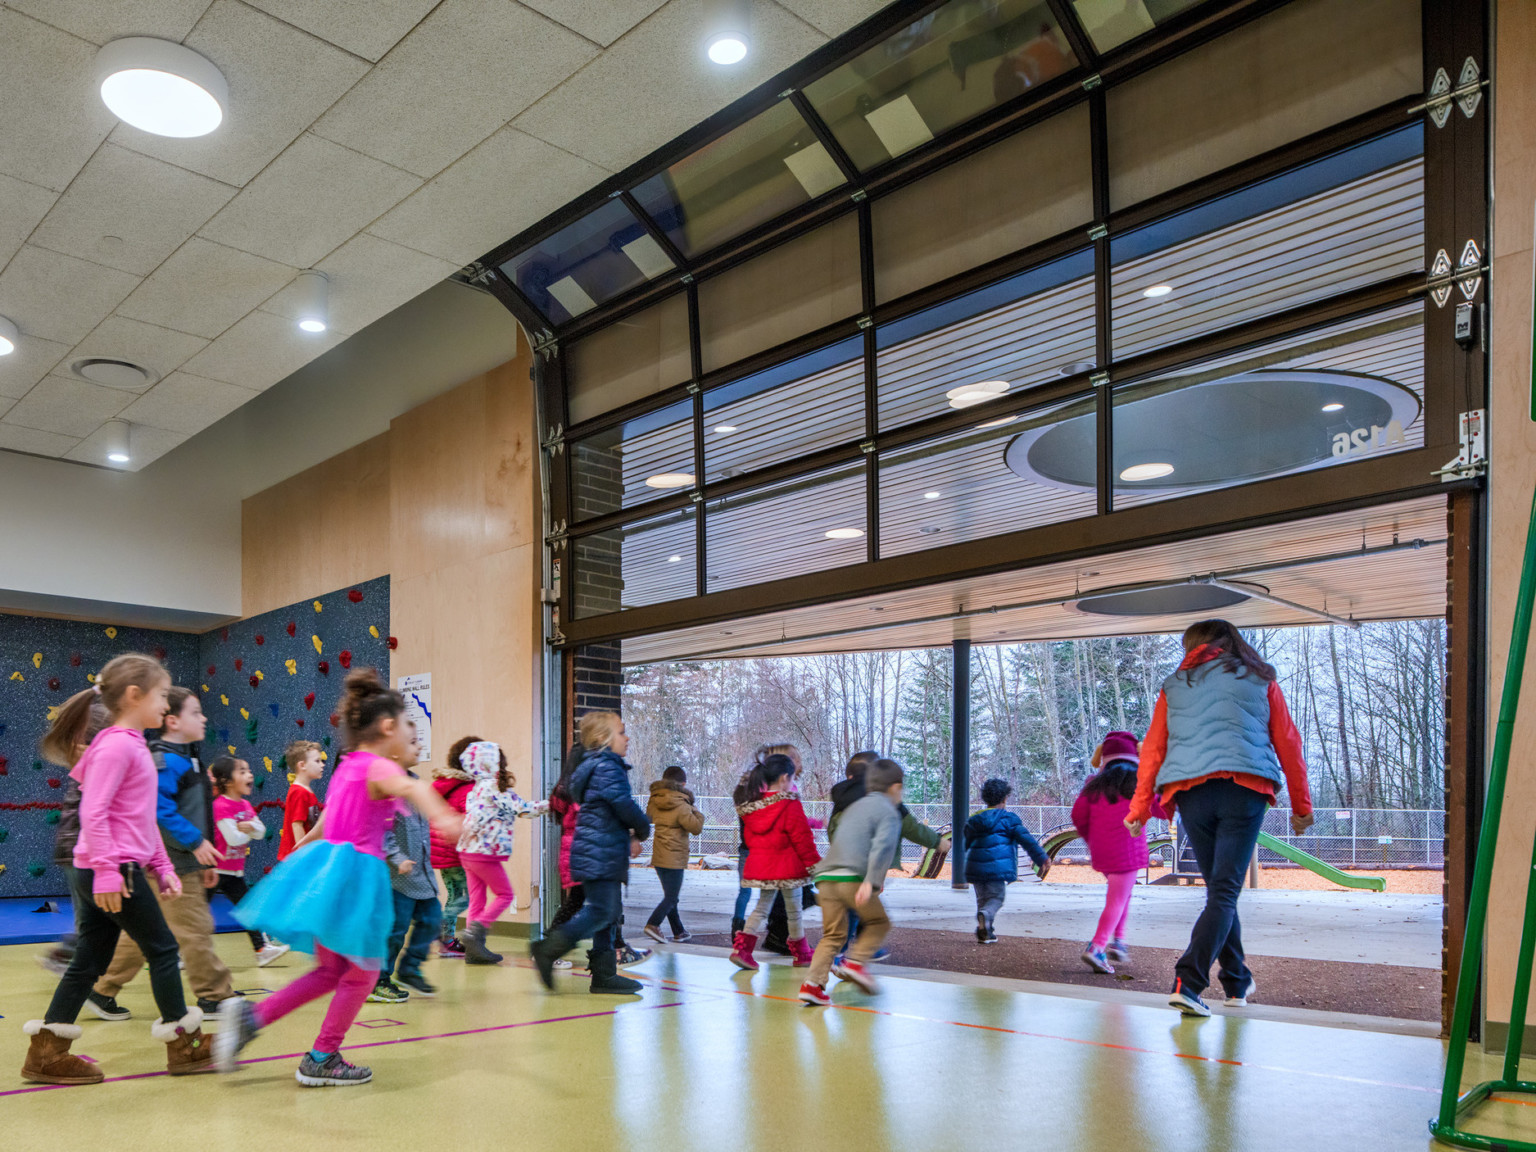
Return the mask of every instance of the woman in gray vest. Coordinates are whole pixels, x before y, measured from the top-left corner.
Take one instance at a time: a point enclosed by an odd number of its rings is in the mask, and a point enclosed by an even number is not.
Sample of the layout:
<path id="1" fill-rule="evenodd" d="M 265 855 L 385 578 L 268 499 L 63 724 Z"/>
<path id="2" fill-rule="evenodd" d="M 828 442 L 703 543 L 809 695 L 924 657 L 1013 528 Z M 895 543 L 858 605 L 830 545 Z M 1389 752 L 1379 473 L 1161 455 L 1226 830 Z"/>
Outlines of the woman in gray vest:
<path id="1" fill-rule="evenodd" d="M 1191 626 L 1184 634 L 1185 659 L 1164 684 L 1140 753 L 1137 790 L 1125 823 L 1133 835 L 1139 835 L 1150 813 L 1153 793 L 1158 792 L 1164 808 L 1178 813 L 1207 888 L 1206 904 L 1193 929 L 1189 946 L 1176 964 L 1176 979 L 1168 1002 L 1188 1016 L 1210 1016 L 1202 996 L 1213 960 L 1217 961 L 1228 1007 L 1245 1005 L 1254 992 L 1254 979 L 1245 962 L 1236 905 L 1264 818 L 1283 784 L 1289 792 L 1292 830 L 1299 835 L 1314 821 L 1301 739 L 1289 714 L 1274 671 L 1228 621 L 1210 619 Z"/>

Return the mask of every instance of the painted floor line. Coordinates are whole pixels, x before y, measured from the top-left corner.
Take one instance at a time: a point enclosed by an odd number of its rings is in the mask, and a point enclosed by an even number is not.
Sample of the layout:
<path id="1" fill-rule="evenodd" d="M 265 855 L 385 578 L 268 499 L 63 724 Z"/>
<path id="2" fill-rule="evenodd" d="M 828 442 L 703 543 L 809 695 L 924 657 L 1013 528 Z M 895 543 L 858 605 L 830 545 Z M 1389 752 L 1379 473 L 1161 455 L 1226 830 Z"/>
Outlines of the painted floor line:
<path id="1" fill-rule="evenodd" d="M 614 1008 L 601 1011 L 551 1018 L 515 1022 L 501 1025 L 419 1036 L 394 1038 L 344 1046 L 347 1051 L 406 1044 L 491 1033 L 517 1028 L 614 1016 L 622 1008 Z M 0 1091 L 0 1097 L 77 1087 L 89 1087 L 74 1085 L 49 1085 L 39 1084 L 23 1088 Z M 141 1079 L 168 1076 L 168 1071 L 158 1070 L 105 1078 L 101 1083 L 108 1084 Z M 305 1051 L 257 1057 L 240 1061 L 242 1066 L 267 1062 L 300 1059 Z M 662 1009 L 680 1006 L 685 1002 L 678 1001 L 669 1003 L 637 1005 L 639 1009 Z"/>
<path id="2" fill-rule="evenodd" d="M 1319 1078 L 1371 1087 L 1389 1088 L 1422 1093 L 1438 1093 L 1438 1088 L 1375 1080 L 1359 1077 L 1207 1056 L 1195 1053 L 1172 1052 L 1086 1039 L 1035 1032 L 1001 1026 L 948 1020 L 892 1011 L 868 1006 L 833 1003 L 830 1008 L 949 1026 L 961 1027 L 1144 1055 L 1160 1056 L 1233 1067 Z M 735 994 L 804 1007 L 798 999 L 736 988 Z M 691 991 L 700 987 L 665 978 L 642 977 L 657 984 Z"/>

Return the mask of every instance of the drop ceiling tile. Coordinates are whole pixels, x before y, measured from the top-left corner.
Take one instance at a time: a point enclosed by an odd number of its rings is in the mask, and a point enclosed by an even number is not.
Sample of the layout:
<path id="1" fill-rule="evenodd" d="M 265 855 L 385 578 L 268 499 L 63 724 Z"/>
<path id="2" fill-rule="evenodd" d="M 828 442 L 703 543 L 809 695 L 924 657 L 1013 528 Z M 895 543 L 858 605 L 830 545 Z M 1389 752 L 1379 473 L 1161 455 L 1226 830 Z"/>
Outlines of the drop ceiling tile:
<path id="1" fill-rule="evenodd" d="M 585 39 L 509 0 L 446 0 L 314 125 L 314 132 L 424 177 L 435 175 L 594 57 L 600 51 Z M 495 77 L 492 83 L 466 83 L 467 77 Z"/>
<path id="2" fill-rule="evenodd" d="M 114 464 L 106 460 L 107 430 L 104 423 L 90 435 L 79 441 L 63 454 L 65 459 L 101 465 L 120 471 L 137 472 L 190 438 L 190 434 L 148 426 L 131 425 L 129 447 L 131 459 L 128 465 Z"/>
<path id="3" fill-rule="evenodd" d="M 298 269 L 193 236 L 124 300 L 117 310 L 119 315 L 213 339 L 289 282 Z"/>
<path id="4" fill-rule="evenodd" d="M 96 46 L 4 7 L 0 7 L 0 110 L 0 172 L 62 192 L 116 122 L 99 98 L 91 78 Z"/>
<path id="5" fill-rule="evenodd" d="M 0 174 L 0 270 L 13 257 L 57 199 L 57 193 L 28 182 Z"/>
<path id="6" fill-rule="evenodd" d="M 69 345 L 37 338 L 23 331 L 16 350 L 10 355 L 0 359 L 0 397 L 15 399 L 22 397 L 60 362 L 69 350 Z"/>
<path id="7" fill-rule="evenodd" d="M 318 4 L 311 0 L 249 0 L 254 6 L 354 54 L 376 62 L 423 18 L 440 0 L 328 0 Z"/>
<path id="8" fill-rule="evenodd" d="M 214 180 L 109 143 L 102 144 L 30 238 L 33 244 L 140 275 L 147 275 L 232 198 L 238 189 Z"/>
<path id="9" fill-rule="evenodd" d="M 71 377 L 53 374 L 42 380 L 8 412 L 5 419 L 8 423 L 67 436 L 82 437 L 90 434 L 134 400 L 134 393 L 103 387 Z"/>
<path id="10" fill-rule="evenodd" d="M 462 265 L 473 260 L 583 192 L 608 174 L 602 168 L 511 128 L 503 128 L 370 227 L 370 233 Z"/>
<path id="11" fill-rule="evenodd" d="M 776 5 L 762 2 L 754 5 L 754 52 L 742 66 L 728 70 L 712 65 L 702 54 L 699 35 L 703 0 L 674 0 L 627 34 L 591 64 L 516 118 L 513 126 L 616 172 L 714 113 L 825 42 L 826 37 Z"/>
<path id="12" fill-rule="evenodd" d="M 306 132 L 201 230 L 202 237 L 302 269 L 313 265 L 420 186 L 419 177 Z"/>
<path id="13" fill-rule="evenodd" d="M 329 317 L 332 331 L 353 334 L 451 275 L 461 266 L 362 232 L 317 265 L 329 278 Z M 297 284 L 290 285 L 262 306 L 265 310 L 292 320 L 297 318 L 301 304 Z"/>
<path id="14" fill-rule="evenodd" d="M 144 425 L 190 435 L 206 428 L 259 394 L 237 386 L 194 376 L 184 372 L 176 372 L 161 381 L 119 413 L 119 417 L 138 427 Z"/>
<path id="15" fill-rule="evenodd" d="M 852 28 L 888 5 L 889 0 L 776 0 L 780 6 L 789 10 L 829 37 L 835 37 Z"/>
<path id="16" fill-rule="evenodd" d="M 605 47 L 612 43 L 663 5 L 667 0 L 523 0 L 524 4 Z"/>
<path id="17" fill-rule="evenodd" d="M 0 314 L 9 317 L 25 333 L 72 345 L 82 339 L 140 282 L 137 276 L 25 244 L 0 275 Z"/>
<path id="18" fill-rule="evenodd" d="M 250 181 L 370 68 L 366 62 L 292 26 L 234 0 L 216 0 L 184 42 L 220 67 L 232 92 L 225 120 L 212 134 L 194 139 L 170 139 L 151 135 L 122 123 L 113 128 L 112 140 L 118 144 L 239 187 Z"/>
<path id="19" fill-rule="evenodd" d="M 67 365 L 83 357 L 100 357 L 126 360 L 146 367 L 159 379 L 173 372 L 187 359 L 208 345 L 207 339 L 116 315 L 107 318 L 64 358 Z"/>
<path id="20" fill-rule="evenodd" d="M 181 42 L 209 6 L 210 0 L 33 0 L 5 0 L 8 6 L 97 45 L 125 36 L 151 36 Z"/>
<path id="21" fill-rule="evenodd" d="M 267 312 L 258 310 L 251 312 L 183 366 L 188 373 L 258 391 L 266 389 L 341 342 L 346 336 L 333 331 L 317 334 L 304 333 L 289 319 Z"/>
<path id="22" fill-rule="evenodd" d="M 0 449 L 57 457 L 63 456 L 79 442 L 79 438 L 40 430 L 17 426 L 0 420 Z"/>

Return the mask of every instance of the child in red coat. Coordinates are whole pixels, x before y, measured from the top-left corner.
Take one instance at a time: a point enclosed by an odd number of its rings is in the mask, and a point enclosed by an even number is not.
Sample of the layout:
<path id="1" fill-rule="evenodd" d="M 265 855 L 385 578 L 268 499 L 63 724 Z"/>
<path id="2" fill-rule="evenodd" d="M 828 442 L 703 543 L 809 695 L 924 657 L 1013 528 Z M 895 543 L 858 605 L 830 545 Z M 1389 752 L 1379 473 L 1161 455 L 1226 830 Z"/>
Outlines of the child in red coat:
<path id="1" fill-rule="evenodd" d="M 469 901 L 466 873 L 457 849 L 457 841 L 443 836 L 434 825 L 430 831 L 430 857 L 433 868 L 441 879 L 446 893 L 441 933 L 441 954 L 445 957 L 463 957 L 464 949 L 456 935 L 459 916 L 467 909 Z M 473 744 L 482 742 L 479 736 L 466 736 L 455 742 L 450 748 L 444 765 L 434 770 L 432 786 L 455 812 L 464 815 L 475 780 L 460 762 L 463 753 Z"/>
<path id="2" fill-rule="evenodd" d="M 780 891 L 793 892 L 810 883 L 810 871 L 820 860 L 806 813 L 792 787 L 796 767 L 785 754 L 768 755 L 754 768 L 735 796 L 737 812 L 742 821 L 744 843 L 747 851 L 742 873 L 743 887 L 759 889 L 758 901 L 746 918 L 744 930 L 736 935 L 731 961 L 741 968 L 754 971 L 759 967 L 751 954 L 757 942 L 757 933 Z M 784 902 L 788 921 L 788 940 L 795 967 L 809 966 L 812 958 L 801 923 L 801 899 L 786 897 Z"/>

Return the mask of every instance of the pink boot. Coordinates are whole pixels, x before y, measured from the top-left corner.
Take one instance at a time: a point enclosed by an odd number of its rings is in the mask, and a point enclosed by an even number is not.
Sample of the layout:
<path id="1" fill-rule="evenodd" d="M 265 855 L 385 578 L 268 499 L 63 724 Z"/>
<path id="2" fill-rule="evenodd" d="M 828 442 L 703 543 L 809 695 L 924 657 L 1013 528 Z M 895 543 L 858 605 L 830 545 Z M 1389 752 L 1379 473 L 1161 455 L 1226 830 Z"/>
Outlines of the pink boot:
<path id="1" fill-rule="evenodd" d="M 793 960 L 792 967 L 808 967 L 812 965 L 813 952 L 804 937 L 788 940 L 789 946 Z"/>
<path id="2" fill-rule="evenodd" d="M 758 970 L 759 966 L 753 958 L 752 952 L 757 942 L 757 937 L 742 932 L 735 935 L 733 943 L 733 950 L 730 957 L 731 962 L 741 969 L 752 971 Z"/>

